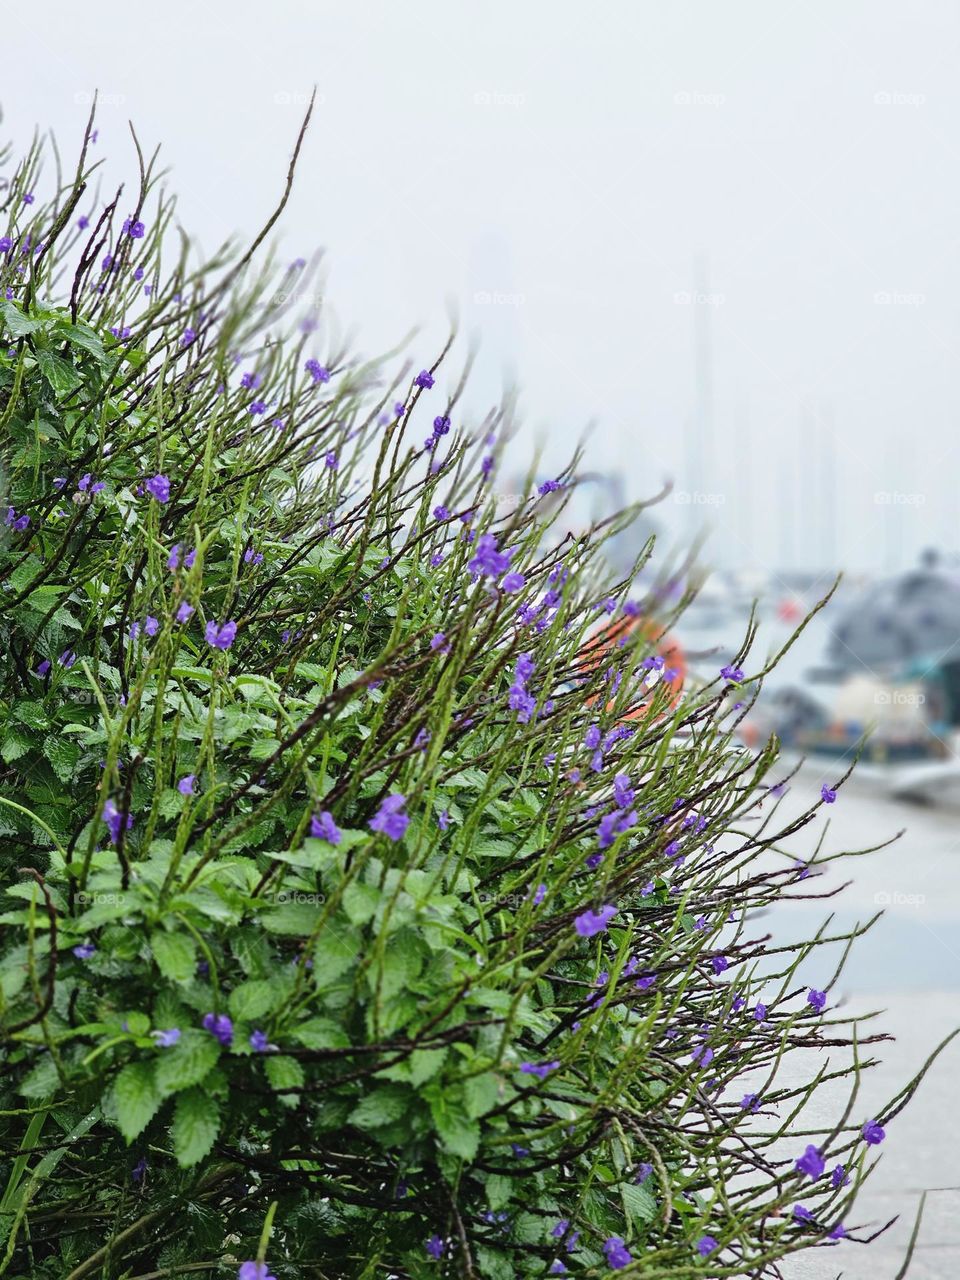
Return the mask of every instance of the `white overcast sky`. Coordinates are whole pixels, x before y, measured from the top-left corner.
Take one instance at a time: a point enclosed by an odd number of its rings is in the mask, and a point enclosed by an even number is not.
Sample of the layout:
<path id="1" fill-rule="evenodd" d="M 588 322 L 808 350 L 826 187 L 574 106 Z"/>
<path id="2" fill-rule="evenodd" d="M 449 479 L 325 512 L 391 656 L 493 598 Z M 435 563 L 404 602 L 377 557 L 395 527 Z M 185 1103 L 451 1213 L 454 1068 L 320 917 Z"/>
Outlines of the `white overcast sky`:
<path id="1" fill-rule="evenodd" d="M 545 439 L 549 463 L 559 466 L 588 423 L 590 464 L 621 477 L 628 497 L 641 497 L 672 476 L 682 498 L 665 504 L 660 521 L 679 530 L 702 516 L 718 526 L 711 546 L 720 562 L 817 569 L 833 558 L 851 568 L 911 563 L 926 544 L 960 551 L 957 351 L 960 343 L 960 5 L 954 0 L 723 0 L 606 0 L 602 5 L 563 0 L 348 0 L 126 3 L 53 0 L 42 9 L 7 6 L 0 80 L 4 136 L 25 143 L 35 126 L 55 129 L 65 155 L 77 147 L 90 91 L 102 94 L 99 143 L 117 176 L 132 159 L 125 123 L 132 118 L 145 145 L 162 144 L 184 224 L 207 248 L 233 232 L 254 232 L 279 194 L 302 108 L 314 83 L 320 99 L 284 227 L 282 249 L 290 258 L 324 248 L 327 304 L 369 353 L 422 325 L 414 356 L 427 362 L 444 333 L 450 300 L 482 348 L 472 404 L 487 406 L 507 376 L 518 379 L 529 439 Z M 698 320 L 709 355 L 698 409 L 695 332 Z M 706 427 L 710 445 L 698 451 L 696 431 Z"/>

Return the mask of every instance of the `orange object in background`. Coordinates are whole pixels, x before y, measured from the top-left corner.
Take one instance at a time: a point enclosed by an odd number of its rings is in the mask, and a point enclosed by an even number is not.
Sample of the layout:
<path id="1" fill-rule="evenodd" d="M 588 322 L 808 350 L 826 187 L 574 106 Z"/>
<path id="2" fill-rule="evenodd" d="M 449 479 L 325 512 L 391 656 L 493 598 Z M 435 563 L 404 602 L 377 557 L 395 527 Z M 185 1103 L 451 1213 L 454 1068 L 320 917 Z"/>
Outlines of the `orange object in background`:
<path id="1" fill-rule="evenodd" d="M 664 669 L 675 672 L 670 679 L 663 678 L 651 691 L 666 684 L 670 689 L 669 709 L 675 707 L 681 694 L 686 674 L 686 665 L 683 651 L 678 641 L 660 629 L 652 619 L 639 616 L 624 615 L 608 624 L 590 638 L 580 651 L 578 667 L 585 673 L 594 670 L 610 660 L 629 642 L 645 639 L 664 661 Z M 622 719 L 642 719 L 648 712 L 647 706 L 638 706 L 626 714 Z M 595 697 L 588 700 L 590 705 L 597 701 Z"/>

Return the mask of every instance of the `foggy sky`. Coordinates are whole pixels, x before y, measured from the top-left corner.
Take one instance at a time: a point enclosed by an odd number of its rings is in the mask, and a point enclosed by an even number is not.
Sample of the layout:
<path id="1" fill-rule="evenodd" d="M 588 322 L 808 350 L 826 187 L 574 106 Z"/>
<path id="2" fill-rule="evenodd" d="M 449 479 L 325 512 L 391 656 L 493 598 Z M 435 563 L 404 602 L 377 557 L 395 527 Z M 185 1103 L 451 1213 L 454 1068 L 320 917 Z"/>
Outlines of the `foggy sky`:
<path id="1" fill-rule="evenodd" d="M 132 118 L 145 147 L 162 144 L 183 223 L 209 249 L 232 232 L 255 233 L 277 199 L 304 105 L 315 82 L 320 98 L 283 228 L 282 249 L 290 258 L 325 249 L 324 302 L 369 354 L 421 324 L 413 358 L 428 363 L 443 340 L 451 301 L 482 348 L 470 403 L 478 412 L 497 398 L 503 379 L 518 379 L 528 438 L 545 442 L 545 471 L 559 468 L 590 421 L 589 464 L 621 474 L 629 497 L 643 497 L 671 476 L 678 489 L 656 518 L 676 532 L 713 520 L 712 554 L 719 562 L 779 569 L 909 565 L 924 545 L 959 551 L 957 389 L 960 167 L 960 7 L 952 0 L 828 0 L 812 3 L 527 0 L 271 3 L 69 4 L 56 0 L 43 8 L 7 7 L 0 87 L 4 137 L 24 145 L 35 126 L 55 128 L 63 154 L 72 161 L 94 87 L 101 92 L 98 149 L 111 157 L 109 175 L 136 172 L 126 122 Z"/>

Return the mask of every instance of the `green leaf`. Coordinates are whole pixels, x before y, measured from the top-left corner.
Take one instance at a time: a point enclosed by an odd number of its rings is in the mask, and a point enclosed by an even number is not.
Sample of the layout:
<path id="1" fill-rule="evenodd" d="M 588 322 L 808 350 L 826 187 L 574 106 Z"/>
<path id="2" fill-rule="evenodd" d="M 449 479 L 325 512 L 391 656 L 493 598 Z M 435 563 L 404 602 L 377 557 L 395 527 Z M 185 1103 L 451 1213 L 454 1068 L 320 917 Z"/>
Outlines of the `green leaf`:
<path id="1" fill-rule="evenodd" d="M 238 986 L 229 996 L 228 1005 L 231 1014 L 235 1019 L 250 1020 L 259 1018 L 276 1007 L 283 997 L 285 991 L 270 980 L 255 979 L 247 981 Z"/>
<path id="2" fill-rule="evenodd" d="M 154 1063 L 146 1061 L 131 1062 L 121 1070 L 114 1085 L 114 1098 L 120 1130 L 129 1145 L 146 1127 L 161 1105 L 162 1097 L 156 1086 Z"/>
<path id="3" fill-rule="evenodd" d="M 632 1183 L 622 1183 L 620 1189 L 624 1207 L 628 1219 L 634 1219 L 644 1222 L 652 1221 L 657 1211 L 657 1201 L 651 1191 L 644 1186 L 639 1186 Z"/>
<path id="4" fill-rule="evenodd" d="M 331 1019 L 316 1017 L 291 1028 L 290 1033 L 295 1040 L 308 1049 L 348 1048 L 351 1042 L 344 1029 Z"/>
<path id="5" fill-rule="evenodd" d="M 59 356 L 48 350 L 39 350 L 36 355 L 40 369 L 49 385 L 57 395 L 67 395 L 81 385 L 81 379 L 72 365 Z"/>
<path id="6" fill-rule="evenodd" d="M 474 1159 L 478 1150 L 480 1133 L 479 1125 L 454 1109 L 445 1109 L 440 1115 L 434 1109 L 434 1121 L 436 1130 L 445 1149 L 451 1153 L 469 1161 Z"/>
<path id="7" fill-rule="evenodd" d="M 76 775 L 77 765 L 80 759 L 81 751 L 78 745 L 68 739 L 50 736 L 44 741 L 43 752 L 61 783 L 71 781 Z"/>
<path id="8" fill-rule="evenodd" d="M 196 943 L 190 935 L 183 933 L 157 932 L 151 936 L 150 942 L 152 953 L 163 976 L 174 982 L 187 982 L 194 976 L 196 969 Z"/>
<path id="9" fill-rule="evenodd" d="M 477 1119 L 486 1114 L 494 1107 L 499 1099 L 499 1083 L 497 1077 L 491 1072 L 486 1072 L 480 1075 L 469 1078 L 464 1083 L 464 1095 L 466 1115 L 472 1119 Z"/>
<path id="10" fill-rule="evenodd" d="M 362 1100 L 349 1116 L 349 1122 L 362 1129 L 374 1129 L 391 1123 L 401 1117 L 410 1107 L 412 1096 L 410 1090 L 401 1085 L 388 1084 L 375 1089 Z"/>
<path id="11" fill-rule="evenodd" d="M 360 926 L 368 922 L 374 915 L 380 900 L 380 890 L 375 886 L 352 881 L 344 890 L 342 900 L 343 908 L 348 918 L 352 924 Z"/>
<path id="12" fill-rule="evenodd" d="M 304 1069 L 295 1059 L 287 1055 L 271 1055 L 266 1058 L 265 1069 L 268 1080 L 274 1089 L 279 1090 L 297 1089 L 303 1086 L 305 1079 Z M 284 1106 L 297 1107 L 299 1100 L 299 1095 L 283 1092 L 277 1100 Z"/>
<path id="13" fill-rule="evenodd" d="M 193 1087 L 181 1093 L 177 1098 L 171 1132 L 174 1152 L 179 1165 L 184 1168 L 193 1166 L 210 1153 L 220 1127 L 219 1104 L 198 1087 Z"/>
<path id="14" fill-rule="evenodd" d="M 220 1055 L 220 1044 L 209 1031 L 196 1028 L 188 1028 L 183 1031 L 179 1040 L 174 1046 L 161 1050 L 156 1066 L 156 1085 L 162 1096 L 183 1090 L 199 1083 L 216 1064 Z"/>
<path id="15" fill-rule="evenodd" d="M 36 331 L 40 326 L 40 322 L 31 319 L 10 300 L 1 300 L 0 305 L 0 312 L 3 316 L 7 331 L 16 339 Z"/>

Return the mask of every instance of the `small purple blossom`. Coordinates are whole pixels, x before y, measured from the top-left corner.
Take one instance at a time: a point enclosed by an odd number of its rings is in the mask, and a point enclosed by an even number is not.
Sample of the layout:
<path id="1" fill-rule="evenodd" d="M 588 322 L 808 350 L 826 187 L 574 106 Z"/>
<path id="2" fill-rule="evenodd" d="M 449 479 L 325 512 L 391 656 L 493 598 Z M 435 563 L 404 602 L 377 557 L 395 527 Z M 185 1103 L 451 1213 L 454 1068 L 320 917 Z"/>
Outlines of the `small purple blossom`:
<path id="1" fill-rule="evenodd" d="M 431 373 L 427 370 L 421 370 L 414 380 L 415 385 L 422 389 L 431 389 L 434 385 L 435 381 Z"/>
<path id="2" fill-rule="evenodd" d="M 822 801 L 827 804 L 832 804 L 836 801 L 837 795 L 837 791 L 824 784 L 822 785 L 820 793 Z"/>
<path id="3" fill-rule="evenodd" d="M 330 812 L 322 809 L 319 814 L 312 817 L 310 824 L 310 833 L 312 837 L 325 840 L 332 845 L 336 845 L 340 843 L 342 833 L 337 826 Z"/>
<path id="4" fill-rule="evenodd" d="M 811 1144 L 808 1144 L 803 1155 L 795 1161 L 795 1167 L 797 1171 L 805 1174 L 815 1181 L 821 1177 L 825 1168 L 825 1163 L 823 1157 L 818 1148 Z"/>
<path id="5" fill-rule="evenodd" d="M 202 1018 L 202 1026 L 214 1036 L 222 1046 L 229 1048 L 232 1044 L 233 1032 L 233 1024 L 228 1015 L 209 1012 Z"/>
<path id="6" fill-rule="evenodd" d="M 598 911 L 588 910 L 575 918 L 574 923 L 575 929 L 578 935 L 584 938 L 589 938 L 606 931 L 610 920 L 618 913 L 615 905 L 605 905 Z"/>
<path id="7" fill-rule="evenodd" d="M 181 1032 L 179 1028 L 173 1027 L 168 1029 L 157 1029 L 151 1032 L 151 1034 L 158 1048 L 166 1048 L 171 1047 L 178 1043 L 181 1037 Z"/>
<path id="8" fill-rule="evenodd" d="M 707 1257 L 718 1248 L 718 1243 L 716 1239 L 708 1234 L 704 1234 L 697 1243 L 697 1251 L 703 1257 Z"/>
<path id="9" fill-rule="evenodd" d="M 825 992 L 811 988 L 808 992 L 807 997 L 807 1002 L 816 1012 L 820 1012 L 825 1008 L 827 996 Z"/>
<path id="10" fill-rule="evenodd" d="M 238 624 L 234 621 L 228 621 L 218 625 L 213 619 L 207 623 L 205 630 L 205 638 L 208 645 L 224 651 L 229 650 L 235 639 Z"/>
<path id="11" fill-rule="evenodd" d="M 863 1126 L 862 1135 L 868 1145 L 878 1145 L 883 1142 L 885 1135 L 885 1131 L 877 1120 L 871 1119 Z"/>
<path id="12" fill-rule="evenodd" d="M 77 958 L 81 960 L 86 960 L 92 957 L 96 952 L 96 948 L 91 942 L 84 942 L 72 948 L 72 954 Z"/>
<path id="13" fill-rule="evenodd" d="M 158 474 L 148 479 L 145 483 L 145 488 L 156 501 L 162 504 L 168 503 L 170 496 L 170 481 L 168 477 L 161 473 Z"/>
<path id="14" fill-rule="evenodd" d="M 391 841 L 397 841 L 402 838 L 409 824 L 410 818 L 402 811 L 406 803 L 406 799 L 401 793 L 393 793 L 382 801 L 376 815 L 371 819 L 369 826 L 371 830 L 386 835 Z"/>
<path id="15" fill-rule="evenodd" d="M 621 1237 L 610 1237 L 604 1242 L 603 1249 L 608 1265 L 615 1270 L 629 1265 L 633 1259 Z"/>

